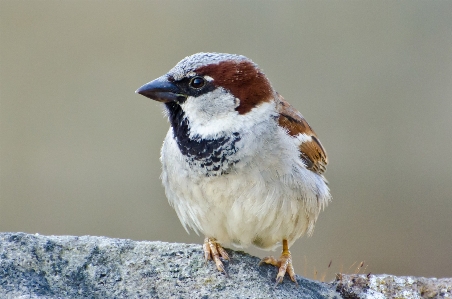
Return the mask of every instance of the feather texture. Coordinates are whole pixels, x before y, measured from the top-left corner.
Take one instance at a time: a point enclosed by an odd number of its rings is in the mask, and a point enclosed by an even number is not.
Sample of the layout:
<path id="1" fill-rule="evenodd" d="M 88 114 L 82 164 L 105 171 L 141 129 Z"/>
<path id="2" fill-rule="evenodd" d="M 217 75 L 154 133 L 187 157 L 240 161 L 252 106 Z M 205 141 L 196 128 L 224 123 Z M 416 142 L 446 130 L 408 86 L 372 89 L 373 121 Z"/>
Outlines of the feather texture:
<path id="1" fill-rule="evenodd" d="M 326 171 L 326 167 L 328 163 L 328 160 L 326 152 L 317 136 L 308 123 L 304 118 L 301 113 L 291 106 L 282 96 L 278 94 L 277 103 L 277 108 L 279 113 L 279 117 L 278 121 L 280 126 L 287 130 L 288 134 L 300 140 L 299 151 L 300 149 L 300 157 L 302 158 L 308 169 L 318 174 L 321 174 Z"/>

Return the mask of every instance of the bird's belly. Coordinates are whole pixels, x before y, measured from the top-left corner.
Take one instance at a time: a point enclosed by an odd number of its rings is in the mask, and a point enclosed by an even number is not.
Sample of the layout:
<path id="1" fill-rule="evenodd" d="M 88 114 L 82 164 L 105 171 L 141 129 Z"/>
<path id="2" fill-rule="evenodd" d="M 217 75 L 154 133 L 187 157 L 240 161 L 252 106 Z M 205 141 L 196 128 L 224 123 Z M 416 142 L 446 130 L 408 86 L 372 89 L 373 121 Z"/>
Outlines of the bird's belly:
<path id="1" fill-rule="evenodd" d="M 238 247 L 246 247 L 251 244 L 261 248 L 269 249 L 275 247 L 283 239 L 287 239 L 291 244 L 304 233 L 314 223 L 320 209 L 317 205 L 312 209 L 306 209 L 306 203 L 300 189 L 292 188 L 280 178 L 268 178 L 258 169 L 212 177 L 191 177 L 189 172 L 183 171 L 178 171 L 167 173 L 164 166 L 162 178 L 169 201 L 176 211 L 180 220 L 186 229 L 191 228 L 197 232 L 217 239 L 221 244 L 231 243 Z"/>

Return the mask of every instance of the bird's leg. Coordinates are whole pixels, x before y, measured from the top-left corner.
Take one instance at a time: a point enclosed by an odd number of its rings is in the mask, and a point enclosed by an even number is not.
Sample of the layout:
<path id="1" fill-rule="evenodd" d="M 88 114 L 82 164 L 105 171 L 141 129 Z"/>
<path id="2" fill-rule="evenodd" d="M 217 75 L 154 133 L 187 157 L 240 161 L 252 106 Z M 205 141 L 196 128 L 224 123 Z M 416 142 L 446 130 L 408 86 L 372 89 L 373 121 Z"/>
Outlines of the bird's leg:
<path id="1" fill-rule="evenodd" d="M 220 261 L 220 257 L 224 259 L 225 260 L 229 260 L 229 256 L 223 247 L 217 242 L 215 238 L 210 238 L 206 237 L 204 240 L 203 248 L 205 260 L 207 261 L 208 260 L 213 259 L 215 263 L 217 268 L 220 272 L 224 272 L 227 276 L 227 273 L 221 260 Z"/>
<path id="2" fill-rule="evenodd" d="M 265 263 L 273 265 L 279 268 L 276 280 L 276 285 L 282 282 L 286 271 L 293 282 L 294 281 L 297 285 L 297 282 L 295 278 L 295 274 L 294 269 L 292 264 L 292 260 L 288 245 L 288 241 L 284 239 L 283 242 L 283 248 L 281 256 L 278 260 L 271 256 L 265 257 L 260 261 L 259 266 Z"/>

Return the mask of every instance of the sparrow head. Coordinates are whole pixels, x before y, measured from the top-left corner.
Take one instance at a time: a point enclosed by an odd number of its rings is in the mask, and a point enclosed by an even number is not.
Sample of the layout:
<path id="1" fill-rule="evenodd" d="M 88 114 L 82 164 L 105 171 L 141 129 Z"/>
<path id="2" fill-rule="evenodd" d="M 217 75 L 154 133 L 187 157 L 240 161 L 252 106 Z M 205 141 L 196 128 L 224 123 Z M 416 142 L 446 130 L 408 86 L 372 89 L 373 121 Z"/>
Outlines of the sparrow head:
<path id="1" fill-rule="evenodd" d="M 172 114 L 184 114 L 183 118 L 187 118 L 192 125 L 207 126 L 212 128 L 218 121 L 227 122 L 237 122 L 237 116 L 246 114 L 263 103 L 269 102 L 276 96 L 268 79 L 255 63 L 244 56 L 220 53 L 198 53 L 187 57 L 182 60 L 166 74 L 140 87 L 136 92 L 154 100 L 165 103 L 171 120 Z M 220 127 L 227 127 L 223 123 Z M 171 121 L 173 128 L 175 124 Z"/>

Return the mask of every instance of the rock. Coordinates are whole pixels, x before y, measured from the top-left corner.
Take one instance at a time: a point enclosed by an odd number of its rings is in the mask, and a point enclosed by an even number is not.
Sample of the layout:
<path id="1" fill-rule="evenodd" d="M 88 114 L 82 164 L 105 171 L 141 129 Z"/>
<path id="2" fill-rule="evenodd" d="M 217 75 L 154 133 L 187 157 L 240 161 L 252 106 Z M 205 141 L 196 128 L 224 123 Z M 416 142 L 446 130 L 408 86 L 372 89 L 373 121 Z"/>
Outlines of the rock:
<path id="1" fill-rule="evenodd" d="M 233 262 L 225 263 L 229 276 L 218 272 L 213 263 L 205 264 L 201 244 L 178 244 L 159 242 L 142 242 L 102 237 L 82 236 L 46 236 L 21 233 L 0 233 L 0 298 L 205 298 L 341 298 L 335 290 L 337 286 L 310 280 L 297 276 L 298 287 L 286 277 L 283 283 L 275 287 L 276 268 L 268 265 L 257 267 L 259 259 L 242 252 L 227 250 Z"/>
<path id="2" fill-rule="evenodd" d="M 178 244 L 159 242 L 141 242 L 103 237 L 45 236 L 20 233 L 0 233 L 0 298 L 206 298 L 370 298 L 452 298 L 452 278 L 438 279 L 434 278 L 400 277 L 389 275 L 352 275 L 338 274 L 336 280 L 330 284 L 310 280 L 297 276 L 298 287 L 287 277 L 281 285 L 275 287 L 276 268 L 268 265 L 257 267 L 259 259 L 242 252 L 227 250 L 232 259 L 231 263 L 225 263 L 229 276 L 218 272 L 213 263 L 205 264 L 200 244 Z"/>
<path id="3" fill-rule="evenodd" d="M 427 298 L 452 298 L 452 278 L 447 278 L 439 279 L 407 276 L 407 277 L 382 274 L 383 275 L 350 275 L 338 274 L 334 283 L 338 292 L 345 298 L 375 299 L 379 298 L 383 299 L 388 298 L 404 298 L 408 299 Z"/>

